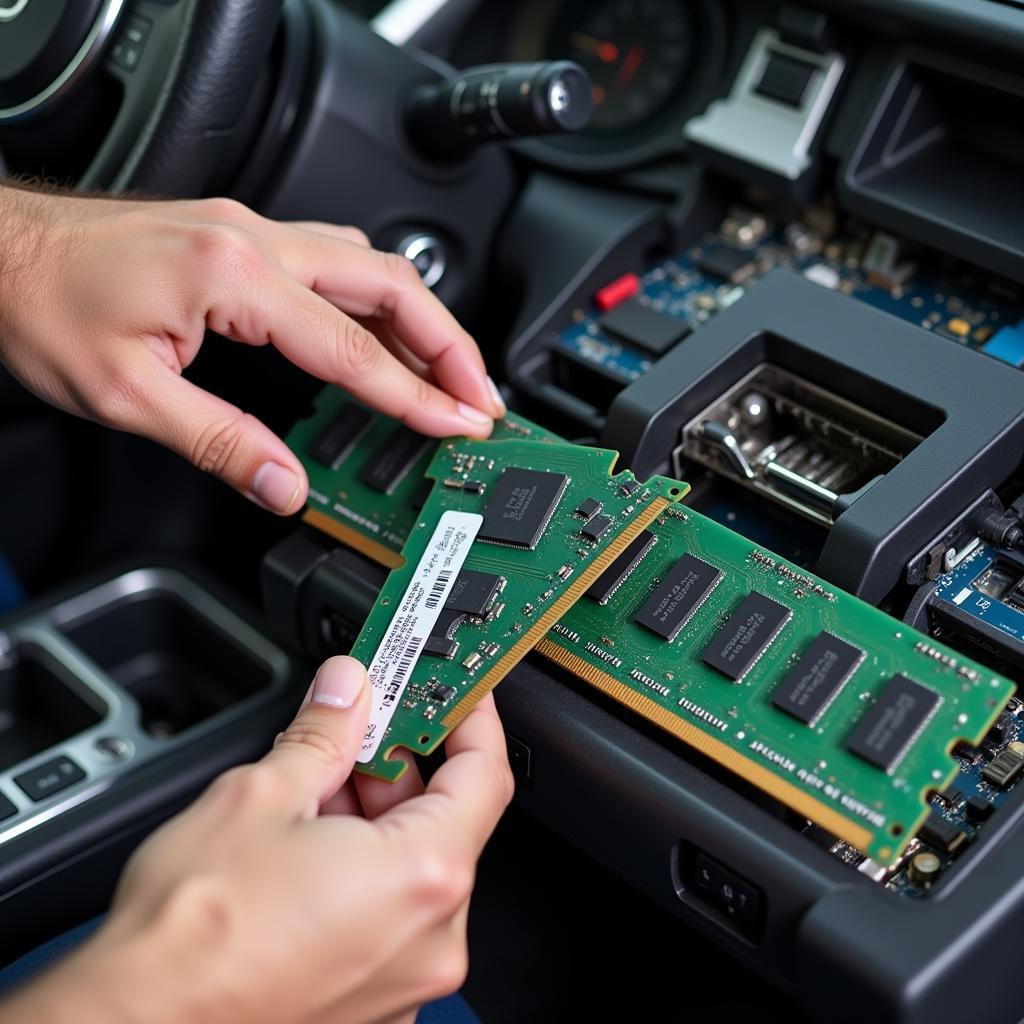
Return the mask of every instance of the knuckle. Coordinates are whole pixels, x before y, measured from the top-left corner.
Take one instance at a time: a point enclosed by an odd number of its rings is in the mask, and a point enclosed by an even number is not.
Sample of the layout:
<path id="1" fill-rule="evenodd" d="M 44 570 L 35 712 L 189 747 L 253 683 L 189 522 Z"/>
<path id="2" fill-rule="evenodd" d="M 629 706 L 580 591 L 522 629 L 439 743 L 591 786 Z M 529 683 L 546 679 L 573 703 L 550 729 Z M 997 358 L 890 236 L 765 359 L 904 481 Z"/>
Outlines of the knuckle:
<path id="1" fill-rule="evenodd" d="M 193 229 L 190 235 L 194 258 L 210 273 L 242 273 L 248 278 L 258 277 L 265 267 L 264 258 L 253 238 L 246 232 L 234 226 L 223 223 L 201 225 Z"/>
<path id="2" fill-rule="evenodd" d="M 233 915 L 232 901 L 223 880 L 218 876 L 210 874 L 196 874 L 187 876 L 171 885 L 164 902 L 163 914 L 179 928 L 184 929 L 195 939 L 204 944 L 220 942 L 230 932 Z"/>
<path id="3" fill-rule="evenodd" d="M 413 882 L 417 901 L 434 909 L 440 917 L 450 916 L 468 900 L 472 889 L 474 873 L 472 865 L 455 856 L 435 852 L 423 852 L 417 859 Z"/>
<path id="4" fill-rule="evenodd" d="M 429 382 L 417 376 L 414 381 L 414 390 L 413 397 L 416 407 L 431 405 L 435 402 L 437 395 L 434 389 Z"/>
<path id="5" fill-rule="evenodd" d="M 384 351 L 377 338 L 369 331 L 353 320 L 345 318 L 338 325 L 336 338 L 337 364 L 344 377 L 354 379 L 371 374 L 378 369 L 384 355 Z"/>
<path id="6" fill-rule="evenodd" d="M 202 471 L 220 476 L 235 460 L 245 434 L 246 416 L 240 412 L 235 415 L 209 422 L 201 428 L 192 445 L 191 458 L 194 465 Z"/>
<path id="7" fill-rule="evenodd" d="M 148 400 L 148 392 L 140 376 L 128 366 L 118 365 L 107 370 L 99 388 L 86 399 L 88 413 L 93 419 L 107 426 L 125 426 L 138 420 L 140 410 Z"/>
<path id="8" fill-rule="evenodd" d="M 278 745 L 296 745 L 312 752 L 317 756 L 330 763 L 335 763 L 346 757 L 347 751 L 343 738 L 335 734 L 327 724 L 321 722 L 307 712 L 294 721 L 282 735 Z"/>
<path id="9" fill-rule="evenodd" d="M 239 201 L 223 196 L 219 196 L 199 200 L 196 205 L 205 219 L 211 221 L 232 224 L 243 224 L 248 222 L 255 216 L 251 210 Z"/>
<path id="10" fill-rule="evenodd" d="M 365 232 L 358 228 L 353 226 L 347 226 L 346 230 L 349 240 L 353 243 L 362 247 L 371 248 L 371 243 L 370 238 Z"/>
<path id="11" fill-rule="evenodd" d="M 382 252 L 385 273 L 392 283 L 401 286 L 421 286 L 422 282 L 419 273 L 410 260 L 398 253 L 392 252 Z"/>
<path id="12" fill-rule="evenodd" d="M 245 808 L 273 804 L 282 794 L 282 783 L 277 773 L 265 765 L 258 763 L 232 769 L 218 778 L 211 788 L 211 796 L 233 808 Z"/>

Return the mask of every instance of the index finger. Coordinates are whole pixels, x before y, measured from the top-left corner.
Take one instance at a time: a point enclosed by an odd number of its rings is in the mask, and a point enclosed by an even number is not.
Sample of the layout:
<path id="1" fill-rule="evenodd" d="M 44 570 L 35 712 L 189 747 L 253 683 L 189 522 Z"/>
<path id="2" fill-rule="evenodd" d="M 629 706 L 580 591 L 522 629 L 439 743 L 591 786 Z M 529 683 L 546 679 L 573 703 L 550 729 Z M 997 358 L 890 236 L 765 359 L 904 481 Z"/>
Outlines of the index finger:
<path id="1" fill-rule="evenodd" d="M 489 693 L 451 735 L 446 744 L 448 759 L 433 775 L 424 794 L 396 805 L 376 820 L 406 825 L 414 831 L 429 832 L 435 843 L 439 836 L 443 842 L 470 850 L 475 860 L 491 835 L 513 795 L 514 783 L 508 761 L 505 737 L 492 697 Z"/>
<path id="2" fill-rule="evenodd" d="M 423 284 L 415 268 L 404 257 L 367 248 L 354 242 L 311 231 L 286 228 L 277 238 L 278 257 L 286 271 L 299 282 L 352 316 L 376 318 L 388 323 L 402 343 L 432 368 L 437 381 L 446 392 L 493 416 L 504 415 L 504 403 L 491 386 L 479 347 L 441 301 Z"/>

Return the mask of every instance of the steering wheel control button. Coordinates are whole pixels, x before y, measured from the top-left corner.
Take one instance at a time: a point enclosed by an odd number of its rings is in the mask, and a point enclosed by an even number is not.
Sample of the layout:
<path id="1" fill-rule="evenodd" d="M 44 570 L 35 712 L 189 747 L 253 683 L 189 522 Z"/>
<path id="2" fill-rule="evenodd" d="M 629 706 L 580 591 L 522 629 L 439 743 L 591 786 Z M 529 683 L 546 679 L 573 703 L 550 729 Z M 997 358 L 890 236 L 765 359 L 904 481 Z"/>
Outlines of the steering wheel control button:
<path id="1" fill-rule="evenodd" d="M 138 15 L 133 15 L 128 19 L 122 32 L 111 48 L 110 53 L 110 61 L 115 65 L 126 71 L 131 72 L 136 68 L 141 58 L 144 46 L 153 24 L 148 19 Z"/>
<path id="2" fill-rule="evenodd" d="M 97 59 L 109 38 L 126 0 L 30 0 L 26 3 L 15 0 L 0 0 L 0 123 L 20 120 L 41 111 L 81 77 Z"/>
<path id="3" fill-rule="evenodd" d="M 14 781 L 30 799 L 36 802 L 42 801 L 86 778 L 84 770 L 67 756 L 61 755 L 43 763 L 15 777 Z"/>
<path id="4" fill-rule="evenodd" d="M 426 287 L 433 288 L 441 281 L 447 266 L 447 259 L 444 245 L 437 237 L 427 233 L 417 233 L 404 237 L 395 248 L 397 252 L 412 262 Z"/>
<path id="5" fill-rule="evenodd" d="M 17 806 L 11 800 L 0 792 L 0 822 L 14 816 L 17 812 Z"/>

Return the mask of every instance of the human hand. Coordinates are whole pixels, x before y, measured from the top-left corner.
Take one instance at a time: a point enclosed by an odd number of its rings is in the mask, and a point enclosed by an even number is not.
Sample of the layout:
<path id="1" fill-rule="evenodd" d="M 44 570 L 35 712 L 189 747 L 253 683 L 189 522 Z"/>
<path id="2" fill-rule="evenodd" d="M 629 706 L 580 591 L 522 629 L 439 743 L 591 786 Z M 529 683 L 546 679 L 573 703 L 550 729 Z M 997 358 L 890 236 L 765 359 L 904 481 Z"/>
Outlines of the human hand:
<path id="1" fill-rule="evenodd" d="M 45 194 L 0 186 L 0 359 L 27 388 L 66 411 L 160 442 L 276 513 L 290 514 L 303 506 L 309 484 L 298 458 L 264 424 L 181 376 L 199 352 L 206 328 L 250 346 L 273 345 L 300 368 L 344 388 L 373 407 L 425 434 L 487 436 L 504 406 L 488 376 L 476 344 L 399 255 L 374 251 L 359 230 L 316 223 L 286 224 L 265 219 L 234 201 L 135 202 Z"/>
<path id="2" fill-rule="evenodd" d="M 0 1017 L 13 1024 L 44 1019 L 57 1024 L 100 1021 L 277 1024 L 336 1021 L 350 1023 L 411 1020 L 418 1005 L 458 989 L 467 970 L 466 919 L 476 860 L 511 796 L 513 787 L 501 728 L 491 696 L 483 700 L 447 740 L 448 759 L 424 788 L 413 765 L 397 784 L 350 774 L 369 717 L 370 691 L 363 668 L 351 658 L 334 658 L 324 664 L 298 717 L 261 762 L 229 771 L 186 811 L 153 834 L 128 863 L 106 925 L 80 951 L 17 998 Z"/>

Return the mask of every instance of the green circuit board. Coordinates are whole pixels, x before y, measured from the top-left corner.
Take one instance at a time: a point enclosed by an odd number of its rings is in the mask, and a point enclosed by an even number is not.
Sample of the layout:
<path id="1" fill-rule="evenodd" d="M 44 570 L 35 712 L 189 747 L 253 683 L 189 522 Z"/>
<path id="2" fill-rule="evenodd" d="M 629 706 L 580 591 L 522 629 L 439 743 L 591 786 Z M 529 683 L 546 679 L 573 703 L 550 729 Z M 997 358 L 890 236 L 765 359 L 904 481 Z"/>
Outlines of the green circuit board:
<path id="1" fill-rule="evenodd" d="M 600 579 L 594 589 L 560 617 L 537 651 L 694 747 L 884 865 L 892 865 L 929 812 L 928 792 L 942 790 L 955 776 L 959 765 L 950 752 L 959 740 L 978 745 L 1015 690 L 1012 683 L 690 509 L 671 508 L 637 539 L 632 553 Z"/>
<path id="2" fill-rule="evenodd" d="M 686 494 L 687 485 L 658 476 L 640 484 L 629 471 L 612 476 L 617 452 L 550 442 L 522 441 L 476 441 L 463 438 L 442 442 L 426 472 L 434 485 L 420 512 L 404 551 L 405 563 L 390 574 L 351 651 L 368 666 L 374 690 L 373 710 L 357 768 L 365 773 L 396 780 L 405 769 L 405 762 L 387 757 L 397 746 L 429 754 L 535 644 L 634 538 Z"/>
<path id="3" fill-rule="evenodd" d="M 391 418 L 375 413 L 332 384 L 318 394 L 313 415 L 295 424 L 286 441 L 305 466 L 311 484 L 304 520 L 390 569 L 402 565 L 402 550 L 429 489 L 425 482 L 426 471 L 438 445 L 438 439 L 421 436 Z M 554 434 L 513 413 L 495 423 L 492 439 L 561 440 Z"/>

